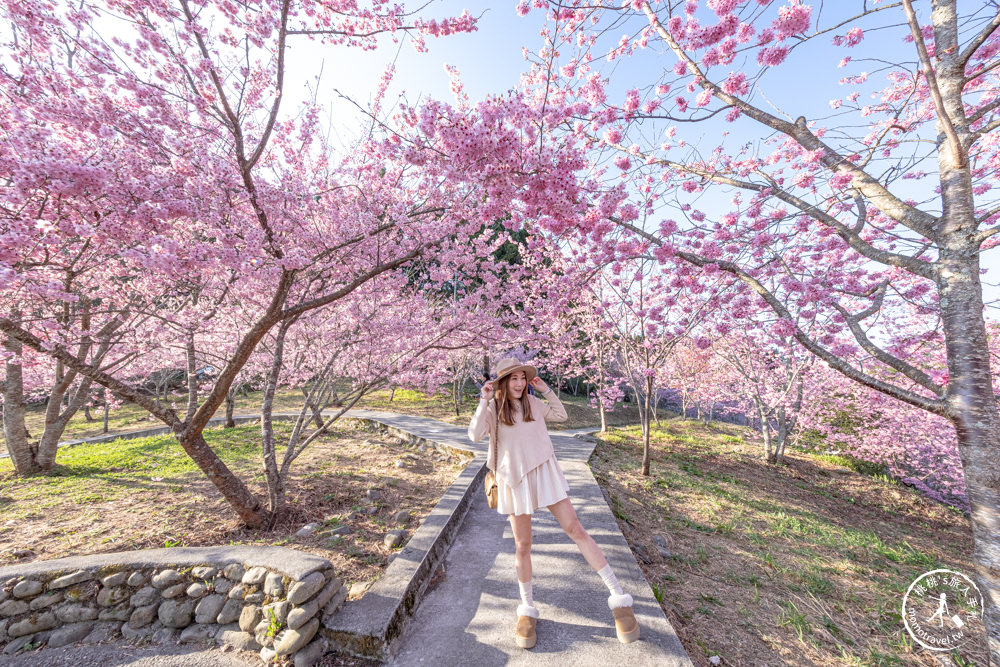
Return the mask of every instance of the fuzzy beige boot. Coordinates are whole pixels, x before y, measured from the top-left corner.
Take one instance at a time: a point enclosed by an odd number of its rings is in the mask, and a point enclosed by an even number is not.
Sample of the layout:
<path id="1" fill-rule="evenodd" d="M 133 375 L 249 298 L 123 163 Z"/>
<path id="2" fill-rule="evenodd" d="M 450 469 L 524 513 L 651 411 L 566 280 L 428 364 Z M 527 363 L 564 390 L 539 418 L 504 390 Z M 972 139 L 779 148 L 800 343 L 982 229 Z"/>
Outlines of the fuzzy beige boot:
<path id="1" fill-rule="evenodd" d="M 622 643 L 630 643 L 639 639 L 640 633 L 640 629 L 632 608 L 633 600 L 629 594 L 617 595 L 612 594 L 609 598 L 609 606 L 612 610 L 615 622 L 616 630 L 618 638 Z"/>
<path id="2" fill-rule="evenodd" d="M 522 648 L 529 649 L 534 647 L 537 639 L 536 632 L 536 623 L 539 613 L 533 606 L 523 605 L 518 606 L 517 612 L 518 616 L 515 637 L 517 645 Z"/>

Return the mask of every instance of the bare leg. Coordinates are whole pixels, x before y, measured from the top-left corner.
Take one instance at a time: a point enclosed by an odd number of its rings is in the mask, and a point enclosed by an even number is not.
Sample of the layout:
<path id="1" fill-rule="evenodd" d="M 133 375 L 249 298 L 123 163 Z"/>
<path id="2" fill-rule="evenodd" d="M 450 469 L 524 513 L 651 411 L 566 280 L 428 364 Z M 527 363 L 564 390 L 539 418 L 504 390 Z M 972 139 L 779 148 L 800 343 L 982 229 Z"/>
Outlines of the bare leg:
<path id="1" fill-rule="evenodd" d="M 530 553 L 532 541 L 531 514 L 515 515 L 511 514 L 509 518 L 515 541 L 515 562 L 518 579 L 520 583 L 529 583 L 532 579 L 532 569 Z"/>
<path id="2" fill-rule="evenodd" d="M 599 572 L 607 565 L 607 561 L 598 545 L 582 526 L 568 497 L 564 499 L 548 507 L 568 536 L 573 540 L 588 563 L 595 571 Z"/>

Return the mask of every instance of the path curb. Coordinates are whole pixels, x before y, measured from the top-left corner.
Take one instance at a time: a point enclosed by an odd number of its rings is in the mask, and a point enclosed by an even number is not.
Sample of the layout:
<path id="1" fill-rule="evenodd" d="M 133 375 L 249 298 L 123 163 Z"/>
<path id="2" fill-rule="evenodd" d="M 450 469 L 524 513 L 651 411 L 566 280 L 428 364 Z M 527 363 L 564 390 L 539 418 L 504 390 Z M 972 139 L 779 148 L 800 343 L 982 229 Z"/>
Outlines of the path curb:
<path id="1" fill-rule="evenodd" d="M 348 602 L 336 613 L 325 619 L 321 631 L 333 649 L 358 656 L 382 660 L 390 659 L 395 641 L 402 636 L 407 622 L 419 604 L 433 575 L 446 556 L 471 505 L 475 490 L 481 487 L 486 471 L 485 455 L 478 453 L 462 471 L 384 573 L 360 600 Z M 407 440 L 412 444 L 424 445 L 452 453 L 470 454 L 475 452 L 431 440 L 371 417 L 351 417 L 347 420 L 358 420 L 373 424 L 380 430 Z"/>

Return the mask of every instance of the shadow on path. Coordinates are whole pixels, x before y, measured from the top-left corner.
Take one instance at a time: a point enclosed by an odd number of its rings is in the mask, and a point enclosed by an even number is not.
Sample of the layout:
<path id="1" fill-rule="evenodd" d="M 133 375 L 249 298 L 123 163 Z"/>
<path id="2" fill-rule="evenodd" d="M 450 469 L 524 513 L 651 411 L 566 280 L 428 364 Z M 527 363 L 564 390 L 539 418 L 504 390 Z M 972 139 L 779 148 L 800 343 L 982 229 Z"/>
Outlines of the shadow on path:
<path id="1" fill-rule="evenodd" d="M 479 490 L 445 559 L 444 569 L 430 585 L 396 645 L 389 665 L 474 665 L 478 667 L 513 664 L 554 665 L 655 665 L 688 667 L 692 664 L 641 572 L 587 464 L 594 444 L 565 431 L 550 433 L 558 457 L 571 487 L 571 498 L 583 525 L 600 545 L 624 589 L 634 597 L 634 610 L 642 628 L 642 639 L 624 646 L 617 639 L 604 585 L 546 509 L 535 513 L 533 523 L 534 600 L 541 615 L 537 628 L 539 642 L 530 652 L 517 647 L 513 639 L 518 592 L 514 563 L 514 543 L 508 520 L 489 508 Z M 463 428 L 423 418 L 365 411 L 364 416 L 402 428 L 419 436 L 482 453 L 487 442 L 469 443 Z"/>

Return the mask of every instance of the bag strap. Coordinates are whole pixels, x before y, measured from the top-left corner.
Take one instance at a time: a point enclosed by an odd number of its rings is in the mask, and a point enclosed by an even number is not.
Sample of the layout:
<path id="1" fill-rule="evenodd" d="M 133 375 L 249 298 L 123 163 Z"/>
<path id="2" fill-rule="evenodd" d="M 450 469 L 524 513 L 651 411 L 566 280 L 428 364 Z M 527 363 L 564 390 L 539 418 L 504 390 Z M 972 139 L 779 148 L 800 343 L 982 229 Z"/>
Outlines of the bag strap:
<path id="1" fill-rule="evenodd" d="M 491 401 L 494 405 L 494 416 L 495 416 L 493 428 L 493 433 L 491 433 L 491 445 L 494 464 L 494 473 L 498 466 L 498 451 L 499 429 L 499 414 L 496 405 L 495 399 L 491 398 Z"/>

